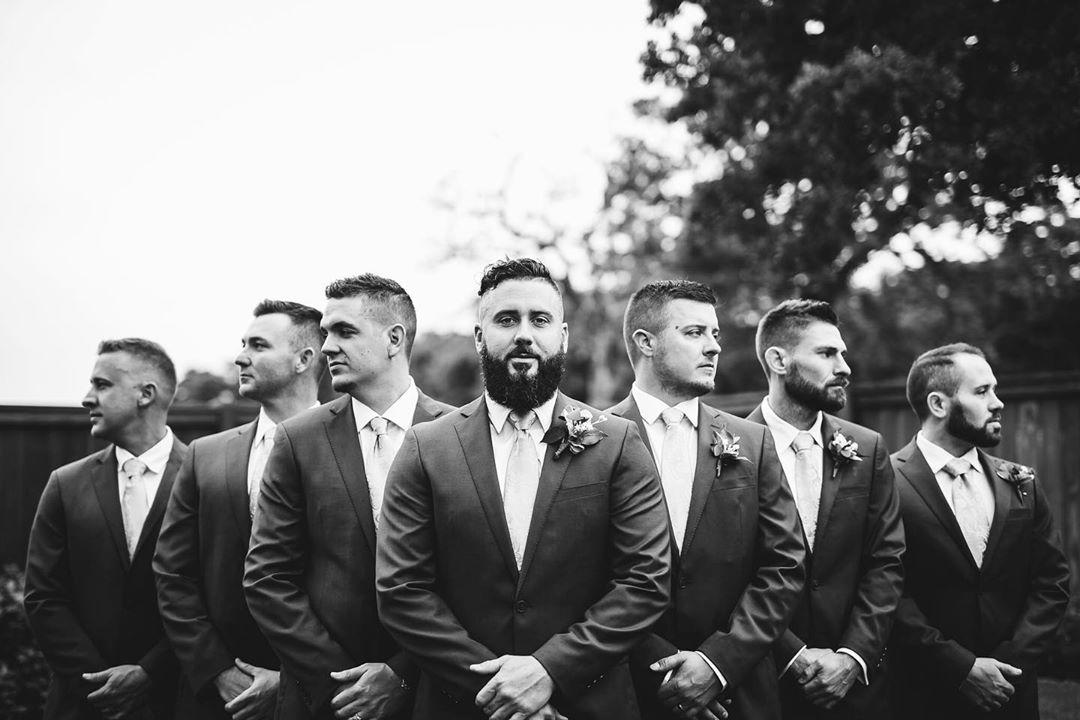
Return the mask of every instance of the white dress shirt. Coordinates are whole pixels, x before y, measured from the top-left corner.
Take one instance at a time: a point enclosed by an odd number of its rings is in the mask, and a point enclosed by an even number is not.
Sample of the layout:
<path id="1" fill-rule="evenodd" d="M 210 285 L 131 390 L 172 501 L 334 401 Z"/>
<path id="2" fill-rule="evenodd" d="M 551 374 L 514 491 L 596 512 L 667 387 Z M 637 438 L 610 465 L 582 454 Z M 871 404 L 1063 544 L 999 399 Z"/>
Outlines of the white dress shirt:
<path id="1" fill-rule="evenodd" d="M 779 417 L 771 407 L 767 397 L 761 403 L 762 413 L 767 427 L 772 435 L 778 456 L 788 485 L 795 497 L 796 506 L 800 508 L 800 500 L 797 483 L 793 481 L 795 469 L 796 453 L 792 444 L 797 434 L 802 431 Z M 823 414 L 819 411 L 813 425 L 806 431 L 813 437 L 814 445 L 808 451 L 818 466 L 824 469 L 823 459 L 824 445 L 822 433 Z M 868 673 L 865 661 L 855 651 L 841 646 L 836 652 L 848 655 L 855 660 L 861 671 L 861 682 L 868 685 Z M 780 676 L 784 675 L 806 648 L 805 644 L 781 671 Z M 822 483 L 829 482 L 831 478 L 823 476 Z M 801 501 L 804 505 L 808 499 L 802 497 Z"/>
<path id="2" fill-rule="evenodd" d="M 250 451 L 247 469 L 247 486 L 249 498 L 258 493 L 261 483 L 261 475 L 273 445 L 273 434 L 276 430 L 277 424 L 266 413 L 264 409 L 260 408 L 256 426 L 255 434 Z"/>
<path id="3" fill-rule="evenodd" d="M 367 405 L 352 397 L 351 401 L 364 463 L 365 474 L 372 498 L 381 499 L 384 495 L 386 477 L 375 470 L 378 465 L 374 460 L 376 434 L 369 425 L 370 421 L 379 415 Z M 408 387 L 381 416 L 388 421 L 386 431 L 385 442 L 389 442 L 393 457 L 400 450 L 406 431 L 411 427 L 419 396 L 419 392 L 411 377 Z M 373 516 L 377 518 L 381 508 L 372 506 Z"/>
<path id="4" fill-rule="evenodd" d="M 142 475 L 147 505 L 147 510 L 152 505 L 161 481 L 173 447 L 174 436 L 171 430 L 167 426 L 165 436 L 153 446 L 137 457 L 119 445 L 115 445 L 115 454 L 118 465 L 118 488 L 121 500 L 124 496 L 124 488 L 127 481 L 127 473 L 123 470 L 123 466 L 126 461 L 136 457 L 146 465 L 147 471 Z"/>
<path id="5" fill-rule="evenodd" d="M 953 486 L 955 479 L 945 471 L 944 466 L 955 457 L 946 450 L 927 439 L 920 430 L 916 436 L 916 445 L 926 460 L 951 510 L 956 514 L 953 505 Z M 979 505 L 985 513 L 988 523 L 992 522 L 995 506 L 993 488 L 985 474 L 976 448 L 973 447 L 960 457 L 969 462 L 971 469 L 964 474 L 978 497 Z"/>
<path id="6" fill-rule="evenodd" d="M 488 410 L 490 434 L 497 476 L 501 493 L 505 487 L 506 472 L 516 435 L 516 429 L 512 422 L 508 422 L 511 410 L 495 401 L 485 392 L 485 402 Z M 552 424 L 556 394 L 546 402 L 533 410 L 537 415 L 537 421 L 533 422 L 528 431 L 536 446 L 538 460 L 541 471 L 546 450 L 542 439 Z"/>

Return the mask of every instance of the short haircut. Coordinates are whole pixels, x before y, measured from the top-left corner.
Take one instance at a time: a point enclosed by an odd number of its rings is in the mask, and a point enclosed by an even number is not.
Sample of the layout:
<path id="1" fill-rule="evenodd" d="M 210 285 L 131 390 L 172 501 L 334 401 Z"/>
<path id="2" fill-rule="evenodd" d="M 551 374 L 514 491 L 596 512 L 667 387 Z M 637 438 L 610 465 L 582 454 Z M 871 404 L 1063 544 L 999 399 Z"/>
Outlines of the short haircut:
<path id="1" fill-rule="evenodd" d="M 393 280 L 370 273 L 365 273 L 360 275 L 337 280 L 328 285 L 325 292 L 327 299 L 336 299 L 363 296 L 379 306 L 377 313 L 378 320 L 388 325 L 401 324 L 405 329 L 406 335 L 405 348 L 406 358 L 410 357 L 416 334 L 417 325 L 415 308 L 412 299 L 402 286 Z"/>
<path id="2" fill-rule="evenodd" d="M 529 280 L 534 279 L 541 280 L 547 283 L 561 296 L 561 292 L 546 266 L 541 261 L 530 258 L 519 258 L 515 259 L 505 258 L 485 266 L 478 293 L 479 297 L 483 296 L 504 282 L 512 280 Z"/>
<path id="3" fill-rule="evenodd" d="M 940 392 L 952 397 L 958 389 L 960 380 L 955 364 L 955 357 L 960 354 L 969 354 L 985 359 L 985 355 L 981 349 L 968 343 L 953 343 L 932 349 L 922 354 L 914 361 L 908 375 L 906 385 L 906 394 L 909 403 L 920 420 L 925 420 L 930 414 L 927 397 L 931 392 Z"/>
<path id="4" fill-rule="evenodd" d="M 107 339 L 100 342 L 97 349 L 98 355 L 121 352 L 128 354 L 153 368 L 158 376 L 160 393 L 164 399 L 166 407 L 171 404 L 177 387 L 177 378 L 174 363 L 161 345 L 143 338 L 130 337 L 118 339 Z"/>
<path id="5" fill-rule="evenodd" d="M 806 327 L 815 322 L 823 322 L 839 327 L 839 319 L 829 303 L 823 301 L 808 299 L 788 299 L 769 310 L 759 322 L 755 340 L 755 349 L 759 360 L 768 375 L 769 369 L 764 356 L 767 349 L 774 346 L 789 349 L 797 342 L 797 337 Z"/>
<path id="6" fill-rule="evenodd" d="M 638 359 L 638 351 L 633 340 L 633 333 L 641 329 L 657 335 L 665 322 L 665 309 L 668 303 L 674 300 L 683 299 L 715 306 L 717 302 L 715 294 L 709 287 L 701 283 L 688 280 L 663 280 L 651 282 L 641 287 L 631 296 L 624 314 L 623 327 L 623 339 L 632 364 Z"/>
<path id="7" fill-rule="evenodd" d="M 253 317 L 259 317 L 271 314 L 282 314 L 289 317 L 294 327 L 293 335 L 294 349 L 299 349 L 306 346 L 314 347 L 317 356 L 321 357 L 319 350 L 324 339 L 320 324 L 322 317 L 322 313 L 314 308 L 295 302 L 279 300 L 264 299 L 253 309 Z"/>

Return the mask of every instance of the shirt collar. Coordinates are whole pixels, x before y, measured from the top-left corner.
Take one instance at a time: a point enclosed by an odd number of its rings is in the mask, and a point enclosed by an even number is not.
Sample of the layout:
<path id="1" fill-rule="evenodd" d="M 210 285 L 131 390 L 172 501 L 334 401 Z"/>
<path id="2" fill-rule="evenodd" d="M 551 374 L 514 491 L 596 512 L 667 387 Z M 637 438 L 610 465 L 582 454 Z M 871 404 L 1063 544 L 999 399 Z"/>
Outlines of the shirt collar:
<path id="1" fill-rule="evenodd" d="M 932 472 L 936 475 L 942 470 L 947 463 L 954 459 L 953 455 L 943 448 L 930 440 L 920 430 L 916 436 L 916 444 L 926 460 Z M 960 457 L 968 461 L 972 467 L 977 473 L 982 474 L 982 468 L 976 447 L 972 447 Z"/>
<path id="2" fill-rule="evenodd" d="M 790 447 L 798 434 L 802 431 L 781 418 L 772 408 L 767 397 L 761 403 L 762 413 L 766 424 L 772 433 L 774 438 L 775 444 L 778 449 Z M 819 410 L 813 424 L 807 431 L 817 445 L 824 447 L 821 430 L 823 419 L 823 414 Z"/>
<path id="3" fill-rule="evenodd" d="M 699 399 L 695 397 L 681 402 L 673 406 L 668 406 L 665 402 L 643 390 L 635 383 L 631 389 L 631 394 L 641 414 L 643 420 L 650 425 L 657 421 L 663 411 L 671 407 L 681 410 L 690 422 L 693 427 L 697 427 L 699 416 Z"/>
<path id="4" fill-rule="evenodd" d="M 502 433 L 511 409 L 497 402 L 485 391 L 485 402 L 487 407 L 489 420 L 497 435 Z M 534 409 L 536 413 L 541 428 L 546 433 L 550 426 L 553 418 L 554 407 L 558 394 L 557 390 L 549 400 Z"/>
<path id="5" fill-rule="evenodd" d="M 401 429 L 407 429 L 411 426 L 418 400 L 419 392 L 413 380 L 410 375 L 408 387 L 381 416 Z M 358 431 L 367 426 L 371 419 L 380 416 L 374 410 L 354 397 L 351 400 L 354 417 Z"/>
<path id="6" fill-rule="evenodd" d="M 163 474 L 171 453 L 174 437 L 170 428 L 166 427 L 165 436 L 158 442 L 138 457 L 147 467 L 148 471 L 159 475 Z M 122 468 L 126 461 L 137 456 L 116 444 L 115 451 L 118 466 Z"/>
<path id="7" fill-rule="evenodd" d="M 258 416 L 253 445 L 257 445 L 265 438 L 268 433 L 273 433 L 276 428 L 277 424 L 266 414 L 265 409 L 261 408 Z"/>

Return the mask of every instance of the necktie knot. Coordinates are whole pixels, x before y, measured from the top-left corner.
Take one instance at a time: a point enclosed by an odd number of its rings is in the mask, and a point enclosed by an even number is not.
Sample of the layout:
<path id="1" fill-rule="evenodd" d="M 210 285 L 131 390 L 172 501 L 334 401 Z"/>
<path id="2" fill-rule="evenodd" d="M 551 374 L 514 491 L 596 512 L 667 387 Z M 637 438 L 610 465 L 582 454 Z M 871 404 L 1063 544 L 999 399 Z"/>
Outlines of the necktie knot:
<path id="1" fill-rule="evenodd" d="M 149 468 L 141 459 L 133 457 L 124 462 L 122 468 L 128 479 L 133 481 L 141 478 Z"/>
<path id="2" fill-rule="evenodd" d="M 792 442 L 792 446 L 795 450 L 797 454 L 809 449 L 812 448 L 815 443 L 813 436 L 809 432 L 801 431 L 796 436 Z"/>
<path id="3" fill-rule="evenodd" d="M 972 466 L 968 460 L 960 457 L 957 457 L 950 460 L 943 468 L 946 473 L 954 479 L 962 476 L 970 470 Z"/>
<path id="4" fill-rule="evenodd" d="M 517 430 L 521 432 L 528 432 L 531 427 L 537 419 L 536 413 L 534 411 L 530 411 L 523 416 L 519 416 L 515 413 L 510 416 L 511 421 Z"/>
<path id="5" fill-rule="evenodd" d="M 661 412 L 661 417 L 667 428 L 671 428 L 679 425 L 685 416 L 682 410 L 674 407 L 670 407 Z"/>
<path id="6" fill-rule="evenodd" d="M 387 433 L 388 421 L 384 418 L 380 416 L 375 416 L 369 422 L 369 426 L 375 434 L 377 438 L 380 438 Z"/>

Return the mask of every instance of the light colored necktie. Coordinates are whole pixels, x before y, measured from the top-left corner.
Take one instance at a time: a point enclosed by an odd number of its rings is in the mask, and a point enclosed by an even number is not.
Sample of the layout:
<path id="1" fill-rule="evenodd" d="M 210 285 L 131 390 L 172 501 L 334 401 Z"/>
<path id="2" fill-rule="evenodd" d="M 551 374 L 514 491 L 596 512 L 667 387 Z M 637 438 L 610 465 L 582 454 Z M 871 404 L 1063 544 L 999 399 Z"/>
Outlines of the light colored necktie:
<path id="1" fill-rule="evenodd" d="M 133 558 L 138 542 L 149 508 L 146 489 L 143 477 L 148 468 L 146 464 L 137 458 L 130 458 L 124 462 L 122 469 L 125 475 L 125 480 L 122 500 L 123 512 L 123 520 L 129 558 Z"/>
<path id="2" fill-rule="evenodd" d="M 666 426 L 662 450 L 660 474 L 674 536 L 677 544 L 682 549 L 689 511 L 693 481 L 689 451 L 691 444 L 688 440 L 688 431 L 692 428 L 683 411 L 677 408 L 667 408 L 661 413 L 661 417 Z"/>
<path id="3" fill-rule="evenodd" d="M 801 431 L 796 436 L 792 443 L 795 454 L 795 482 L 797 497 L 797 505 L 809 548 L 813 549 L 816 536 L 816 527 L 822 483 L 821 467 L 812 450 L 815 444 L 814 438 L 809 432 Z"/>
<path id="4" fill-rule="evenodd" d="M 943 468 L 946 473 L 952 477 L 952 497 L 954 514 L 977 566 L 981 568 L 989 534 L 989 520 L 967 475 L 972 469 L 971 465 L 965 458 L 953 458 Z"/>
<path id="5" fill-rule="evenodd" d="M 511 414 L 509 418 L 515 428 L 515 435 L 506 470 L 503 493 L 504 511 L 517 567 L 521 568 L 530 525 L 534 502 L 539 483 L 540 468 L 536 446 L 529 432 L 530 428 L 537 419 L 535 411 L 530 411 L 523 419 Z"/>
<path id="6" fill-rule="evenodd" d="M 379 415 L 369 421 L 368 425 L 374 434 L 374 440 L 371 455 L 371 467 L 365 468 L 367 477 L 374 522 L 378 530 L 382 501 L 384 496 L 386 480 L 394 455 L 388 435 L 389 421 Z"/>
<path id="7" fill-rule="evenodd" d="M 249 515 L 253 519 L 257 510 L 258 501 L 265 467 L 274 444 L 274 438 L 276 430 L 276 425 L 265 433 L 259 442 L 251 458 L 251 466 L 249 470 Z"/>

